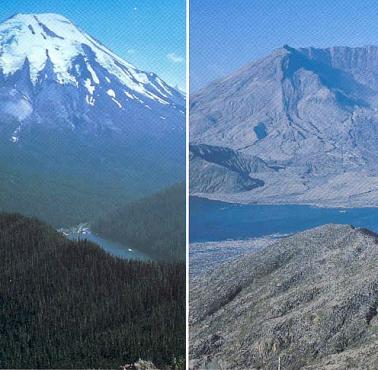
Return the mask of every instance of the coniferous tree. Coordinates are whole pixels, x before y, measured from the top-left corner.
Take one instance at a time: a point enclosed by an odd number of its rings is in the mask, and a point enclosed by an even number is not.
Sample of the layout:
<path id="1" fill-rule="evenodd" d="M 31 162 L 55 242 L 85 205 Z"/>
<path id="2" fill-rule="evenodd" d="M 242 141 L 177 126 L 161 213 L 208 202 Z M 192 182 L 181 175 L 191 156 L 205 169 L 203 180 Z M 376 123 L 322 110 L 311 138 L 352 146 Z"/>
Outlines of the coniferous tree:
<path id="1" fill-rule="evenodd" d="M 173 358 L 183 359 L 185 350 L 185 263 L 167 263 L 128 261 L 110 256 L 94 244 L 86 241 L 72 242 L 42 222 L 15 214 L 0 214 L 0 368 L 118 368 L 125 363 L 132 363 L 140 358 L 150 360 L 160 368 L 171 365 Z"/>
<path id="2" fill-rule="evenodd" d="M 185 233 L 186 223 L 185 221 L 186 211 L 185 200 L 186 202 L 185 188 L 185 184 L 178 184 L 151 196 L 129 204 L 114 211 L 97 221 L 92 227 L 93 231 L 107 239 L 112 240 L 142 251 L 146 253 L 155 259 L 160 260 L 171 260 L 169 261 L 185 260 Z"/>

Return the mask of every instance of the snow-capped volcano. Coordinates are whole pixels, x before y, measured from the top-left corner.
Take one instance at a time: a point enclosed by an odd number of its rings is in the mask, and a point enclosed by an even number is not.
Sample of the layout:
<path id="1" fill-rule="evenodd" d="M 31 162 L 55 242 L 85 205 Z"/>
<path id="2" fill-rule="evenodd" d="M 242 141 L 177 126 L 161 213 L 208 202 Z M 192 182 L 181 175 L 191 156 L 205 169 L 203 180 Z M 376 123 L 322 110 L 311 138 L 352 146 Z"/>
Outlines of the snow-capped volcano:
<path id="1" fill-rule="evenodd" d="M 66 18 L 57 14 L 17 14 L 0 25 L 0 67 L 4 76 L 9 76 L 23 68 L 26 61 L 29 65 L 31 82 L 35 85 L 43 79 L 43 72 L 47 65 L 51 63 L 51 69 L 57 82 L 64 84 L 81 85 L 83 77 L 89 95 L 93 95 L 97 85 L 108 82 L 105 76 L 96 74 L 95 69 L 101 67 L 107 70 L 110 74 L 128 87 L 146 98 L 155 100 L 164 104 L 169 104 L 173 97 L 178 98 L 178 93 L 154 74 L 141 71 L 116 55 L 96 40 L 78 28 Z"/>
<path id="2" fill-rule="evenodd" d="M 135 110 L 140 111 L 150 110 L 166 106 L 158 117 L 166 121 L 167 115 L 183 113 L 183 96 L 153 73 L 143 72 L 119 57 L 93 38 L 78 28 L 65 17 L 55 14 L 17 14 L 0 25 L 0 86 L 16 87 L 9 91 L 9 99 L 1 110 L 21 121 L 28 118 L 39 121 L 45 118 L 44 108 L 38 100 L 47 84 L 54 86 L 54 92 L 59 91 L 58 84 L 65 88 L 64 93 L 59 93 L 60 97 L 54 96 L 54 104 L 60 102 L 58 109 L 58 118 L 75 125 L 72 120 L 97 121 L 102 112 L 114 111 L 117 116 L 124 113 L 134 114 Z M 18 127 L 11 140 L 16 141 L 20 140 L 22 128 Z M 86 116 L 95 110 L 94 116 Z M 99 109 L 90 109 L 98 105 Z M 67 92 L 71 99 L 66 98 Z"/>
<path id="3" fill-rule="evenodd" d="M 63 168 L 70 172 L 71 188 L 79 177 L 97 178 L 104 196 L 118 198 L 115 187 L 140 192 L 149 191 L 181 177 L 184 170 L 185 123 L 184 96 L 153 73 L 142 71 L 121 58 L 60 14 L 17 14 L 0 24 L 0 139 L 2 143 L 0 154 L 4 158 L 9 157 L 11 162 L 17 160 L 17 167 L 32 166 L 37 174 L 51 169 L 61 177 Z M 22 171 L 12 182 L 24 177 L 27 171 Z M 40 180 L 45 186 L 48 181 L 42 176 Z M 3 175 L 10 182 L 9 176 Z M 84 187 L 81 192 L 88 190 Z"/>

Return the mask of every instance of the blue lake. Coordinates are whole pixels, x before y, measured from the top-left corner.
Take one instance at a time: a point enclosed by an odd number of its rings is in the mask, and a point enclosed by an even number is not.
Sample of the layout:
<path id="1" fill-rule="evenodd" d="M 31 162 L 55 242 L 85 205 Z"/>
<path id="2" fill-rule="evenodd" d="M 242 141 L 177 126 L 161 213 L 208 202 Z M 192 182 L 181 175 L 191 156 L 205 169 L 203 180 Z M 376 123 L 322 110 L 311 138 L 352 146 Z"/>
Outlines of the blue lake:
<path id="1" fill-rule="evenodd" d="M 277 234 L 289 234 L 301 231 L 328 223 L 350 224 L 359 227 L 364 227 L 378 233 L 378 208 L 319 208 L 310 206 L 294 205 L 247 205 L 233 204 L 209 200 L 196 197 L 190 197 L 190 242 L 220 241 L 230 239 L 241 239 L 254 238 Z"/>
<path id="2" fill-rule="evenodd" d="M 135 260 L 140 260 L 144 261 L 151 260 L 147 255 L 139 251 L 134 249 L 128 248 L 118 243 L 106 240 L 92 233 L 90 233 L 80 238 L 86 239 L 95 243 L 110 254 L 116 257 L 119 257 L 124 259 Z"/>
<path id="3" fill-rule="evenodd" d="M 107 240 L 91 232 L 89 228 L 83 229 L 79 227 L 74 227 L 69 230 L 64 230 L 67 237 L 72 240 L 79 240 L 77 239 L 87 240 L 95 243 L 108 253 L 116 257 L 132 260 L 138 260 L 147 261 L 152 259 L 145 254 L 139 251 L 125 246 L 119 243 Z"/>

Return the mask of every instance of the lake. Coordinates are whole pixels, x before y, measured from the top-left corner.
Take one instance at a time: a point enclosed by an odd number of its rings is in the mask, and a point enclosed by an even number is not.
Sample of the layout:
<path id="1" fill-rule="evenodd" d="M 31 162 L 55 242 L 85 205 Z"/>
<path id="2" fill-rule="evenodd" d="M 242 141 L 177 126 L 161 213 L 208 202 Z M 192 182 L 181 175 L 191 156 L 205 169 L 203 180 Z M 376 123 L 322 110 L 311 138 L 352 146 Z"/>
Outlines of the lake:
<path id="1" fill-rule="evenodd" d="M 147 261 L 152 259 L 145 254 L 137 250 L 130 248 L 119 243 L 107 240 L 91 232 L 87 224 L 80 224 L 80 225 L 73 227 L 69 229 L 60 229 L 59 231 L 63 232 L 65 236 L 72 240 L 85 239 L 92 242 L 96 243 L 98 245 L 104 250 L 113 256 L 131 260 L 138 260 Z"/>
<path id="2" fill-rule="evenodd" d="M 378 208 L 323 208 L 301 205 L 258 205 L 252 204 L 246 205 L 234 204 L 194 197 L 190 197 L 190 243 L 256 238 L 267 236 L 291 234 L 328 223 L 350 224 L 357 227 L 364 227 L 378 233 Z"/>

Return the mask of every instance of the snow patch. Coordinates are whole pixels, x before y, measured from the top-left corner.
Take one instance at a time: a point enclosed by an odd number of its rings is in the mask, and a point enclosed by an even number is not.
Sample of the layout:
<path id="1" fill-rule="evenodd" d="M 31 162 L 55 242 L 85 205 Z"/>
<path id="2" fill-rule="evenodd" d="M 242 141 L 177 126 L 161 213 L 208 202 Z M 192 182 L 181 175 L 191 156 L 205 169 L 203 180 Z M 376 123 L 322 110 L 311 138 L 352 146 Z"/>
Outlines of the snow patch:
<path id="1" fill-rule="evenodd" d="M 111 99 L 117 104 L 119 108 L 122 108 L 122 104 L 117 100 L 114 98 Z"/>
<path id="2" fill-rule="evenodd" d="M 92 79 L 95 84 L 99 84 L 100 82 L 100 81 L 97 75 L 93 69 L 90 63 L 87 63 L 87 68 L 91 75 Z"/>
<path id="3" fill-rule="evenodd" d="M 117 97 L 116 96 L 115 92 L 113 91 L 115 90 L 110 89 L 108 91 L 107 89 L 107 94 L 113 98 Z"/>
<path id="4" fill-rule="evenodd" d="M 137 100 L 140 104 L 144 104 L 144 101 L 139 98 L 138 97 L 134 95 L 136 101 Z"/>
<path id="5" fill-rule="evenodd" d="M 135 96 L 130 93 L 126 91 L 124 91 L 125 95 L 129 98 L 131 99 L 135 99 Z"/>
<path id="6" fill-rule="evenodd" d="M 86 102 L 90 105 L 94 106 L 95 100 L 95 98 L 91 95 L 86 95 Z"/>
<path id="7" fill-rule="evenodd" d="M 118 106 L 120 108 L 122 108 L 122 104 L 116 99 L 116 94 L 114 90 L 110 89 L 106 91 L 108 92 L 107 93 Z"/>
<path id="8" fill-rule="evenodd" d="M 21 125 L 19 125 L 14 131 L 10 139 L 11 142 L 16 143 L 19 141 L 20 137 L 19 137 L 21 130 Z"/>
<path id="9" fill-rule="evenodd" d="M 86 79 L 84 83 L 84 84 L 88 91 L 90 95 L 93 95 L 95 88 L 95 87 L 96 86 L 92 85 L 92 81 L 90 79 Z"/>

